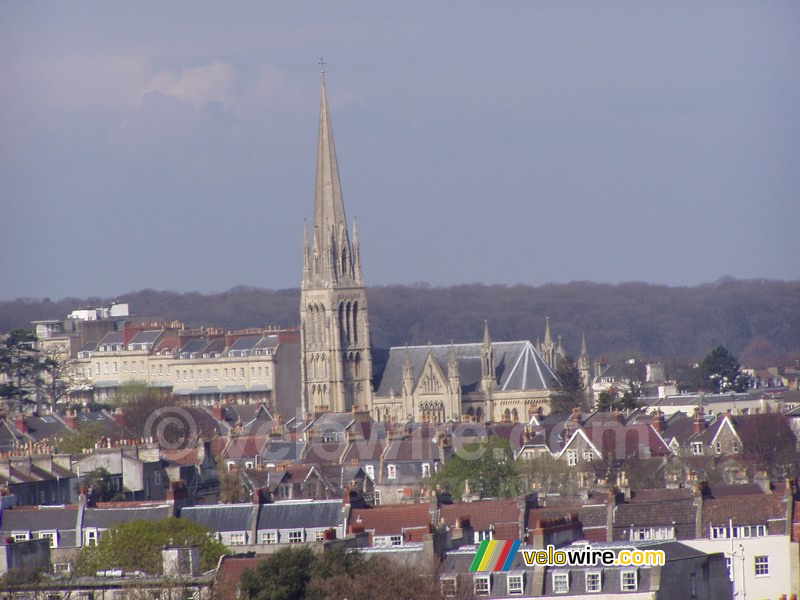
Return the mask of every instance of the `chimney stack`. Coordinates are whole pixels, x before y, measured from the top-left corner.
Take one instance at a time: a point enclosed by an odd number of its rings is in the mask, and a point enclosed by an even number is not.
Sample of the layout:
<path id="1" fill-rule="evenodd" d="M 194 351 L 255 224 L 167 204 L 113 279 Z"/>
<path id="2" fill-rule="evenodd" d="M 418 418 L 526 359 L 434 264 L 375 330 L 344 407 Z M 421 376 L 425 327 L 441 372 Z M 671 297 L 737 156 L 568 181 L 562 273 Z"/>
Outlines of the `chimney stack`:
<path id="1" fill-rule="evenodd" d="M 23 415 L 17 416 L 16 425 L 17 429 L 23 434 L 27 434 L 29 431 L 29 424 L 27 418 Z"/>
<path id="2" fill-rule="evenodd" d="M 665 421 L 663 412 L 659 409 L 657 409 L 652 421 L 652 426 L 654 430 L 660 433 L 664 431 L 665 427 Z"/>
<path id="3" fill-rule="evenodd" d="M 694 410 L 694 434 L 700 434 L 707 428 L 707 424 L 705 420 L 704 413 L 702 407 L 696 407 Z"/>

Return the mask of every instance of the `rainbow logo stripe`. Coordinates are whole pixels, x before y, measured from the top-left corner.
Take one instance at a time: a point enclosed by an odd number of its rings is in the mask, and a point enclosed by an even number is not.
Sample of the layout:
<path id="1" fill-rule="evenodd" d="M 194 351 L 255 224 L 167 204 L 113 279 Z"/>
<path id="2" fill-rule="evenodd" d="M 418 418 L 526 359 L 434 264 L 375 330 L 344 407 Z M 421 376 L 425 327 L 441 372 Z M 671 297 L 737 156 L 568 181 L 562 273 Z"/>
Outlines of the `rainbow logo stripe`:
<path id="1" fill-rule="evenodd" d="M 517 553 L 520 544 L 520 540 L 483 540 L 470 567 L 470 571 L 509 571 L 512 563 Z"/>

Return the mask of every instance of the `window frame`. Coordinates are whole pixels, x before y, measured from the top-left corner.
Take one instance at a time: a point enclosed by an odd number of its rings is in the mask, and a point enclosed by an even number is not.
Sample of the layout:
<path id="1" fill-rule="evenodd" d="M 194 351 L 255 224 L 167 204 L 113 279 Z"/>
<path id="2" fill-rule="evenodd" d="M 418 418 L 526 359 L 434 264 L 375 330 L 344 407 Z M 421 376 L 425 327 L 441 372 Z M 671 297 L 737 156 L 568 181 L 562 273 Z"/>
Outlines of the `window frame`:
<path id="1" fill-rule="evenodd" d="M 569 572 L 552 572 L 552 578 L 553 594 L 568 594 L 570 589 L 570 576 Z"/>
<path id="2" fill-rule="evenodd" d="M 587 571 L 585 574 L 585 589 L 587 593 L 598 593 L 602 591 L 602 571 Z M 590 578 L 596 578 L 596 587 L 590 588 Z"/>
<path id="3" fill-rule="evenodd" d="M 769 555 L 755 555 L 754 558 L 754 571 L 755 577 L 761 578 L 762 577 L 767 577 L 770 575 L 769 564 Z"/>
<path id="4" fill-rule="evenodd" d="M 231 532 L 229 535 L 229 544 L 227 545 L 233 546 L 246 545 L 247 541 L 247 536 L 246 532 Z"/>
<path id="5" fill-rule="evenodd" d="M 457 576 L 446 576 L 440 578 L 440 589 L 443 597 L 448 598 L 456 598 L 458 590 L 457 580 Z"/>
<path id="6" fill-rule="evenodd" d="M 278 544 L 279 540 L 279 533 L 276 531 L 263 531 L 263 530 L 259 532 L 259 540 L 262 545 L 274 545 Z"/>
<path id="7" fill-rule="evenodd" d="M 508 573 L 506 582 L 508 595 L 521 596 L 524 594 L 524 573 L 520 572 L 516 572 L 512 573 Z M 514 582 L 512 585 L 512 578 Z"/>
<path id="8" fill-rule="evenodd" d="M 491 593 L 491 574 L 477 574 L 474 575 L 473 586 L 473 592 L 475 596 L 489 596 Z"/>
<path id="9" fill-rule="evenodd" d="M 620 572 L 620 591 L 625 592 L 638 590 L 638 573 L 636 569 L 625 569 Z M 633 581 L 631 584 L 630 582 L 626 583 L 626 576 L 633 576 Z"/>
<path id="10" fill-rule="evenodd" d="M 292 544 L 303 543 L 304 539 L 304 532 L 301 528 L 300 530 L 293 530 L 289 531 L 287 535 L 287 539 L 288 543 Z"/>
<path id="11" fill-rule="evenodd" d="M 58 530 L 44 530 L 37 532 L 38 539 L 50 539 L 50 548 L 58 548 Z"/>

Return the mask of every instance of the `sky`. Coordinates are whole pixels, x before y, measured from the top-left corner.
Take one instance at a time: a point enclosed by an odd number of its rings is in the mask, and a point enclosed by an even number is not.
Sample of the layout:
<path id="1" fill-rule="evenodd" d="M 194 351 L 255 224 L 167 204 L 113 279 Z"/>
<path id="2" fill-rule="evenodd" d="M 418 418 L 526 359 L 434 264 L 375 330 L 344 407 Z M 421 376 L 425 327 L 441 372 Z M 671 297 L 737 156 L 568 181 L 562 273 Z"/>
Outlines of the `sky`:
<path id="1" fill-rule="evenodd" d="M 143 289 L 213 292 L 240 285 L 277 289 L 300 286 L 303 219 L 312 216 L 320 89 L 320 60 L 322 56 L 347 215 L 357 218 L 366 285 L 429 283 L 541 284 L 580 281 L 699 285 L 725 277 L 800 280 L 800 2 L 683 1 L 651 3 L 637 1 L 377 2 L 103 2 L 0 2 L 0 299 L 112 296 Z"/>

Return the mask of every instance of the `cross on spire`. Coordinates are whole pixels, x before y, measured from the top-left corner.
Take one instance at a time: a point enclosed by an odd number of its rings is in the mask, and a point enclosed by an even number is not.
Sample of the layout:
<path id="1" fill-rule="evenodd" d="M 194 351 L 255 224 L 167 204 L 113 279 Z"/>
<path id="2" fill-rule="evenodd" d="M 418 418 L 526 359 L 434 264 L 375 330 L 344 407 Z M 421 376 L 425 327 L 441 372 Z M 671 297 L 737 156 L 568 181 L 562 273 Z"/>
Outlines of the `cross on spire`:
<path id="1" fill-rule="evenodd" d="M 321 74 L 324 75 L 325 73 L 325 68 L 326 64 L 323 58 L 320 58 L 319 65 L 321 70 Z"/>

